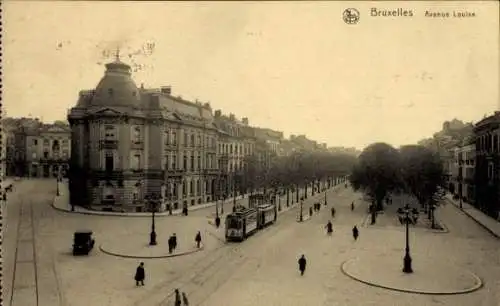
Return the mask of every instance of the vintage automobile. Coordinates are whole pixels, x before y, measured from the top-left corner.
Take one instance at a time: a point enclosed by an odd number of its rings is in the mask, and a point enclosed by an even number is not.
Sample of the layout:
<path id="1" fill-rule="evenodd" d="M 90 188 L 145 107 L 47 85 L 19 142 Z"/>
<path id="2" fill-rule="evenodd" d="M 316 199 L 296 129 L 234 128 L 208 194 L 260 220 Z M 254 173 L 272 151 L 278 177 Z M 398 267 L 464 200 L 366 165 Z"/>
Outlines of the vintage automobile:
<path id="1" fill-rule="evenodd" d="M 73 251 L 73 255 L 88 255 L 91 250 L 93 249 L 95 242 L 95 241 L 92 236 L 93 232 L 89 230 L 79 230 L 81 231 L 76 231 L 74 234 Z"/>

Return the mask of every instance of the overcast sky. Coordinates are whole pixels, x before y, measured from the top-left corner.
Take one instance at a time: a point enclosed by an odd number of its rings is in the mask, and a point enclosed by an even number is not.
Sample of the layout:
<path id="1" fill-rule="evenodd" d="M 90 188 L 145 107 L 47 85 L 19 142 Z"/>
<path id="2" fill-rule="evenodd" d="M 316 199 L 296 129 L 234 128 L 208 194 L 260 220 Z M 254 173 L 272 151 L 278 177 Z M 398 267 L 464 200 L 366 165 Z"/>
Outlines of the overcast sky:
<path id="1" fill-rule="evenodd" d="M 2 101 L 8 116 L 37 116 L 46 121 L 65 119 L 67 110 L 76 104 L 79 89 L 94 89 L 104 72 L 102 64 L 112 59 L 111 54 L 119 46 L 123 62 L 143 65 L 133 76 L 138 86 L 143 82 L 147 88 L 171 84 L 173 94 L 210 103 L 213 109 L 249 118 L 251 124 L 280 130 L 288 134 L 302 134 L 333 146 L 354 146 L 360 149 L 373 142 L 383 141 L 396 145 L 413 143 L 440 130 L 443 121 L 455 118 L 467 121 L 476 121 L 499 108 L 499 36 L 498 3 L 492 1 L 483 5 L 416 3 L 271 2 L 259 3 L 160 2 L 146 3 L 122 2 L 91 3 L 83 2 L 7 2 L 3 3 L 4 37 L 3 75 L 4 93 Z M 401 8 L 413 11 L 413 17 L 370 17 L 370 8 L 386 9 Z M 474 18 L 430 18 L 424 16 L 426 10 L 453 13 L 454 9 L 476 13 Z M 342 20 L 342 12 L 349 7 L 358 8 L 361 17 L 358 24 L 348 25 Z M 137 50 L 143 50 L 130 58 L 126 55 Z"/>

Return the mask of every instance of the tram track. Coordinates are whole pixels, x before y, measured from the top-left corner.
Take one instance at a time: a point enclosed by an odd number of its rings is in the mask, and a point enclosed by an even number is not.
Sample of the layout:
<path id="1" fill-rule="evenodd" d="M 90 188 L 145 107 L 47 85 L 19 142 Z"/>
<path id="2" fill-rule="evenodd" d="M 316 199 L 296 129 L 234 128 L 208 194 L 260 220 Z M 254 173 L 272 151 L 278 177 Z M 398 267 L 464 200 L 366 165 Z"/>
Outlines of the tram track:
<path id="1" fill-rule="evenodd" d="M 30 201 L 27 202 L 22 198 L 19 209 L 17 229 L 16 245 L 14 253 L 13 276 L 11 290 L 11 297 L 9 305 L 12 306 L 19 304 L 14 304 L 15 300 L 15 293 L 16 289 L 24 289 L 24 286 L 19 286 L 22 288 L 16 288 L 17 273 L 19 273 L 18 266 L 19 263 L 24 264 L 31 263 L 33 271 L 33 286 L 36 304 L 34 305 L 39 306 L 39 294 L 37 266 L 37 256 L 35 238 L 34 213 L 33 206 Z M 20 244 L 29 241 L 32 248 L 32 259 L 20 261 L 19 257 L 21 253 L 19 252 Z M 21 234 L 23 222 L 28 222 L 28 225 L 31 229 L 31 239 L 24 239 Z"/>
<path id="2" fill-rule="evenodd" d="M 135 306 L 140 306 L 149 305 L 154 306 L 167 305 L 174 295 L 174 290 L 178 288 L 187 293 L 190 298 L 191 304 L 198 305 L 212 294 L 216 290 L 225 283 L 238 267 L 242 266 L 245 262 L 251 258 L 251 251 L 255 250 L 256 244 L 260 244 L 264 243 L 260 238 L 264 237 L 268 240 L 281 233 L 282 226 L 288 226 L 296 223 L 296 212 L 299 206 L 294 206 L 280 213 L 277 222 L 273 225 L 255 233 L 247 240 L 241 243 L 227 243 L 209 231 L 205 231 L 219 241 L 223 241 L 224 244 L 211 251 L 205 258 L 188 266 L 185 271 L 174 277 L 157 284 L 144 296 L 132 304 Z M 311 202 L 318 198 L 313 196 L 306 202 Z M 212 290 L 206 290 L 207 285 L 213 286 Z M 245 251 L 250 251 L 247 256 Z"/>
<path id="3" fill-rule="evenodd" d="M 174 288 L 180 288 L 189 295 L 192 304 L 194 300 L 202 301 L 213 293 L 213 291 L 222 286 L 235 271 L 239 267 L 243 265 L 250 258 L 251 252 L 258 244 L 262 245 L 263 242 L 259 238 L 271 239 L 282 232 L 280 227 L 288 223 L 295 222 L 295 218 L 288 220 L 283 220 L 282 218 L 289 217 L 293 212 L 293 208 L 282 213 L 282 216 L 276 224 L 257 232 L 244 242 L 235 246 L 230 248 L 230 252 L 224 252 L 222 256 L 217 258 L 209 263 L 205 264 L 202 269 L 197 269 L 168 289 L 170 294 L 166 296 L 158 303 L 147 305 L 167 305 L 174 293 Z M 207 285 L 216 285 L 212 290 L 207 290 Z M 228 243 L 225 245 L 233 245 L 233 243 Z M 250 251 L 248 255 L 244 251 Z M 222 246 L 221 250 L 225 249 Z"/>

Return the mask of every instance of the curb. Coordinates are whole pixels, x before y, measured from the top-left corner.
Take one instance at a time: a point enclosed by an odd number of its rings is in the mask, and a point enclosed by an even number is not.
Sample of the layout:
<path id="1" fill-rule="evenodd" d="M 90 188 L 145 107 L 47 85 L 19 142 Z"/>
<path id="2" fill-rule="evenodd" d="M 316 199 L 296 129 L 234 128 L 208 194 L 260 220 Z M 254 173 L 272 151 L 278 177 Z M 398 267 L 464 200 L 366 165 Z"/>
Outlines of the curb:
<path id="1" fill-rule="evenodd" d="M 445 199 L 454 206 L 456 209 L 460 211 L 471 219 L 473 220 L 479 225 L 493 236 L 498 239 L 500 239 L 500 235 L 496 233 L 488 227 L 475 218 L 467 212 L 467 209 L 460 209 L 460 207 L 452 200 L 448 198 Z"/>
<path id="2" fill-rule="evenodd" d="M 181 252 L 179 253 L 174 253 L 166 255 L 154 256 L 146 256 L 126 255 L 120 254 L 109 251 L 103 249 L 102 245 L 99 246 L 99 250 L 104 253 L 112 256 L 124 258 L 145 259 L 156 259 L 167 258 L 183 256 L 192 254 L 204 250 L 204 245 L 202 242 L 200 248 L 197 248 L 193 250 Z"/>
<path id="3" fill-rule="evenodd" d="M 357 277 L 353 276 L 346 272 L 345 265 L 352 259 L 348 259 L 343 262 L 340 267 L 341 272 L 346 276 L 354 280 L 367 285 L 378 288 L 394 291 L 406 293 L 424 295 L 457 295 L 469 293 L 476 291 L 482 288 L 484 284 L 480 277 L 470 272 L 472 276 L 476 279 L 477 284 L 471 288 L 458 291 L 450 292 L 431 292 L 421 291 L 409 289 L 402 289 L 390 287 L 363 280 Z"/>
<path id="4" fill-rule="evenodd" d="M 384 230 L 401 229 L 400 227 L 390 226 L 381 226 L 374 225 L 368 224 L 372 221 L 369 221 L 369 220 L 371 216 L 369 213 L 364 219 L 363 224 L 362 222 L 361 227 L 369 228 L 373 229 Z M 411 228 L 413 229 L 422 230 L 426 230 L 424 231 L 429 232 L 437 234 L 445 234 L 450 233 L 450 231 L 448 227 L 439 219 L 437 219 L 439 225 L 443 227 L 443 230 L 433 229 L 429 227 L 423 227 Z"/>
<path id="5" fill-rule="evenodd" d="M 97 211 L 85 210 L 87 211 L 77 210 L 73 211 L 55 206 L 54 203 L 57 196 L 56 196 L 52 204 L 51 203 L 52 208 L 58 211 L 71 214 L 79 214 L 96 216 L 107 217 L 114 217 L 137 218 L 151 218 L 151 212 L 148 217 L 148 215 L 122 214 L 120 213 L 114 214 L 102 214 Z M 164 217 L 183 216 L 181 211 L 179 212 L 173 212 L 171 216 L 169 213 L 155 213 L 155 217 Z M 191 212 L 215 206 L 215 204 L 197 208 L 189 210 Z"/>
<path id="6" fill-rule="evenodd" d="M 134 213 L 125 213 L 107 212 L 101 213 L 100 211 L 86 210 L 79 210 L 71 211 L 70 209 L 66 209 L 55 206 L 55 202 L 58 196 L 55 196 L 51 204 L 52 208 L 58 211 L 74 214 L 78 214 L 98 216 L 109 217 L 126 217 L 135 218 L 142 217 L 142 218 L 146 217 L 150 217 L 150 215 L 138 215 Z M 182 215 L 182 211 L 175 213 L 173 212 L 171 216 L 168 212 L 157 213 L 154 215 L 158 217 L 177 216 Z M 212 207 L 216 205 L 215 203 L 202 207 L 190 210 L 188 211 L 194 211 L 198 210 Z M 317 197 L 316 193 L 314 196 L 310 196 L 306 201 L 310 200 Z M 335 191 L 337 186 L 331 187 L 331 191 Z M 289 207 L 294 207 L 295 203 L 294 204 Z M 227 204 L 232 202 L 228 202 Z M 283 203 L 282 206 L 283 208 Z"/>

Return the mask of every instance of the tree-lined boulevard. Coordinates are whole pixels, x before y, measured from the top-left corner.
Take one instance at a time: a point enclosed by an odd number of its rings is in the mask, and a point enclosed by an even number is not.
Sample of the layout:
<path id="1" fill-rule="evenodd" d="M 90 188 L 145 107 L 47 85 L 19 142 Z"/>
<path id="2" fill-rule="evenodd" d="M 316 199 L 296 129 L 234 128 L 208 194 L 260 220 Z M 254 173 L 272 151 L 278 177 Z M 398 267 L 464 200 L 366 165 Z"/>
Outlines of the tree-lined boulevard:
<path id="1" fill-rule="evenodd" d="M 442 170 L 438 158 L 430 151 L 418 146 L 409 146 L 396 149 L 386 144 L 379 143 L 367 147 L 358 159 L 326 153 L 298 153 L 282 158 L 274 158 L 267 169 L 259 168 L 258 163 L 248 160 L 237 181 L 241 193 L 251 194 L 260 193 L 269 194 L 281 208 L 277 223 L 257 233 L 242 243 L 224 243 L 224 224 L 218 230 L 213 224 L 216 205 L 190 211 L 188 215 L 156 216 L 157 245 L 149 246 L 151 217 L 101 216 L 59 211 L 51 208 L 57 189 L 54 180 L 21 180 L 16 182 L 5 206 L 7 230 L 4 235 L 5 254 L 4 299 L 14 305 L 171 305 L 176 287 L 187 294 L 191 305 L 475 305 L 496 306 L 500 300 L 498 281 L 500 277 L 500 242 L 452 205 L 443 205 Z M 107 254 L 101 251 L 112 246 L 133 254 L 140 248 L 154 252 L 165 250 L 168 238 L 175 232 L 180 251 L 195 248 L 195 235 L 199 230 L 202 237 L 203 249 L 184 256 L 151 259 L 127 258 Z M 96 246 L 88 256 L 74 257 L 71 253 L 73 231 L 87 228 L 94 232 Z M 134 270 L 142 260 L 145 264 L 145 286 L 135 287 Z M 302 253 L 307 259 L 307 270 L 302 278 L 297 270 L 297 260 Z M 406 241 L 409 241 L 412 273 L 404 270 Z M 462 287 L 473 288 L 471 293 L 456 295 L 435 295 L 440 293 L 452 293 Z M 429 291 L 434 295 L 403 293 L 379 287 L 405 291 Z M 19 253 L 26 253 L 31 243 L 34 258 L 23 258 Z M 309 209 L 316 203 L 320 203 L 320 209 L 309 218 Z M 333 232 L 330 237 L 324 229 L 328 221 L 332 221 Z M 351 231 L 356 224 L 360 237 L 354 241 Z M 348 185 L 333 181 L 349 175 Z M 224 205 L 225 214 L 232 212 L 232 201 Z M 301 207 L 307 218 L 297 223 Z M 59 187 L 60 199 L 67 190 Z M 244 206 L 247 198 L 236 201 Z M 407 204 L 411 205 L 406 213 L 402 208 Z M 335 207 L 335 218 L 330 212 Z"/>

